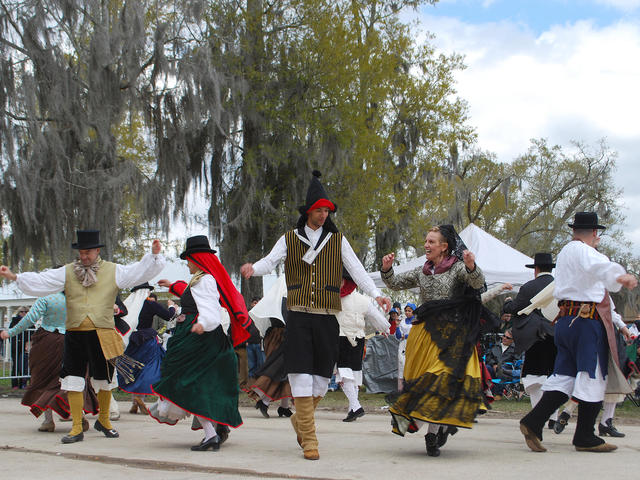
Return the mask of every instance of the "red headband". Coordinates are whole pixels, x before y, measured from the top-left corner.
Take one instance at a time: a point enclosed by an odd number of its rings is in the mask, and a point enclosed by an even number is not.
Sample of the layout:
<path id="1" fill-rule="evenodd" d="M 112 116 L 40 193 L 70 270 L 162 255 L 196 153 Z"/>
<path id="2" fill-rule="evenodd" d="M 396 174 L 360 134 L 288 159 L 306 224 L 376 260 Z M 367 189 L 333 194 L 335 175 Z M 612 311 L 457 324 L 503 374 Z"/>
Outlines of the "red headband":
<path id="1" fill-rule="evenodd" d="M 327 199 L 322 198 L 318 200 L 313 204 L 308 209 L 306 213 L 308 214 L 312 210 L 320 208 L 325 207 L 329 208 L 332 212 L 335 211 L 335 206 L 332 202 Z"/>

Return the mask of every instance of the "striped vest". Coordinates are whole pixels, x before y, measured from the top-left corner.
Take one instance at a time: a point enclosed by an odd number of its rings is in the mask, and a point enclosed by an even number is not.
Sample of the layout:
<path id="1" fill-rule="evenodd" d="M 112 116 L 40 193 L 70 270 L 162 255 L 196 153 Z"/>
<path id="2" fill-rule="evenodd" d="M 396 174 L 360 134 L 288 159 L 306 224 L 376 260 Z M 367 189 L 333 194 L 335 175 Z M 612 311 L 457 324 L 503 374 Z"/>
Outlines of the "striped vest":
<path id="1" fill-rule="evenodd" d="M 321 310 L 328 310 L 337 312 L 341 311 L 340 290 L 343 269 L 341 247 L 343 234 L 334 232 L 311 265 L 301 259 L 310 247 L 299 239 L 294 229 L 285 234 L 287 253 L 285 261 L 285 274 L 287 286 L 287 308 L 298 307 Z"/>

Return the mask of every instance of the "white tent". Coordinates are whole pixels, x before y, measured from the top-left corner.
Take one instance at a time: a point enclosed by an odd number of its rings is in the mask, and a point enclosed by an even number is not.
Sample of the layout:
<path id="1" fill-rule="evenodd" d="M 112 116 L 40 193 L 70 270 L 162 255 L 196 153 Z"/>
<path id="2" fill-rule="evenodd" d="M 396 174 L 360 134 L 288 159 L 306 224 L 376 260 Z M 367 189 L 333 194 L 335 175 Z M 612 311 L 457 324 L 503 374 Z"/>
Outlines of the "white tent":
<path id="1" fill-rule="evenodd" d="M 515 286 L 519 286 L 535 278 L 533 269 L 524 267 L 528 264 L 533 264 L 533 259 L 513 248 L 471 223 L 463 230 L 459 234 L 469 250 L 475 254 L 477 263 L 484 272 L 487 285 L 492 285 L 498 283 L 510 283 Z M 394 273 L 402 273 L 418 267 L 422 267 L 426 260 L 425 255 L 394 267 Z M 369 273 L 378 287 L 384 287 L 379 271 L 378 272 Z"/>

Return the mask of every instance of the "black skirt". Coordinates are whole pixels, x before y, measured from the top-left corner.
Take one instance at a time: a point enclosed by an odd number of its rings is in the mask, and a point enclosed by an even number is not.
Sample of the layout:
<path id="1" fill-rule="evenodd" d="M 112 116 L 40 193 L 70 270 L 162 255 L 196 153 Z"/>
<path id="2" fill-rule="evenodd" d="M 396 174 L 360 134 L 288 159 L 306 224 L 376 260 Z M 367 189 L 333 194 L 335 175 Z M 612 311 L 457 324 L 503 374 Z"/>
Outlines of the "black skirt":
<path id="1" fill-rule="evenodd" d="M 361 371 L 362 369 L 363 358 L 365 339 L 363 338 L 356 338 L 357 346 L 352 346 L 348 339 L 343 336 L 339 336 L 339 355 L 337 364 L 338 368 L 349 368 L 353 371 Z"/>
<path id="2" fill-rule="evenodd" d="M 550 376 L 553 372 L 557 350 L 555 345 L 553 336 L 548 335 L 542 340 L 535 342 L 525 353 L 525 357 L 522 370 L 522 376 L 533 375 Z"/>
<path id="3" fill-rule="evenodd" d="M 299 373 L 315 375 L 330 378 L 338 357 L 339 326 L 335 315 L 314 314 L 289 310 L 287 319 L 284 354 L 286 373 Z"/>

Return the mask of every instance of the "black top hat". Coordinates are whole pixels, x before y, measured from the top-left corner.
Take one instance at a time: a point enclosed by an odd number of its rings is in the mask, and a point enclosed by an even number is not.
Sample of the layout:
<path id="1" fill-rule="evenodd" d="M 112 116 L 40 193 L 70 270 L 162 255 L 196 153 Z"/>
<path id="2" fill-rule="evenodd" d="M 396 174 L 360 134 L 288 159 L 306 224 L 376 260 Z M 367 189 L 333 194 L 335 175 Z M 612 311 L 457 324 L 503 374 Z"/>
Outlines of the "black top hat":
<path id="1" fill-rule="evenodd" d="M 534 263 L 526 265 L 524 266 L 528 268 L 543 267 L 549 267 L 553 268 L 557 265 L 553 261 L 551 253 L 536 253 L 534 257 Z"/>
<path id="2" fill-rule="evenodd" d="M 77 230 L 77 243 L 72 243 L 71 247 L 74 249 L 85 250 L 104 247 L 104 244 L 100 244 L 99 234 L 99 230 Z"/>
<path id="3" fill-rule="evenodd" d="M 211 249 L 209 243 L 207 236 L 203 235 L 196 235 L 198 236 L 189 237 L 186 242 L 186 246 L 185 251 L 180 254 L 180 258 L 184 260 L 189 254 L 201 252 L 206 252 L 215 254 L 216 250 Z"/>
<path id="4" fill-rule="evenodd" d="M 336 212 L 337 207 L 334 203 L 330 201 L 326 192 L 323 186 L 320 182 L 321 173 L 317 170 L 312 171 L 312 177 L 307 192 L 305 205 L 298 207 L 299 212 L 304 215 L 315 205 L 328 207 L 331 211 Z"/>
<path id="5" fill-rule="evenodd" d="M 596 212 L 576 212 L 574 219 L 574 223 L 567 225 L 574 229 L 588 230 L 593 229 L 606 229 L 606 227 L 598 224 L 598 217 Z"/>
<path id="6" fill-rule="evenodd" d="M 132 293 L 138 290 L 143 289 L 147 289 L 151 291 L 155 290 L 154 289 L 154 287 L 150 285 L 149 284 L 148 282 L 144 282 L 144 283 L 134 286 L 130 291 Z"/>

